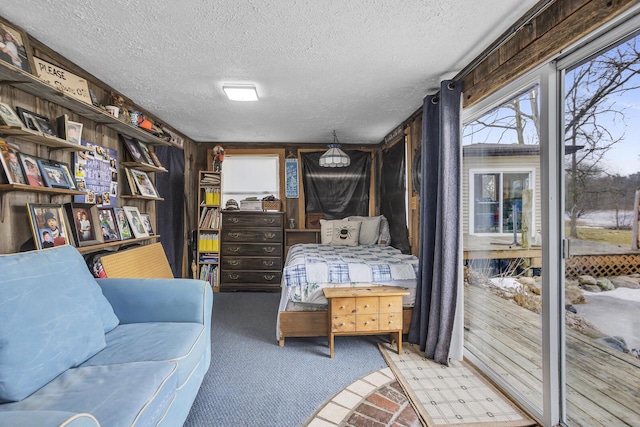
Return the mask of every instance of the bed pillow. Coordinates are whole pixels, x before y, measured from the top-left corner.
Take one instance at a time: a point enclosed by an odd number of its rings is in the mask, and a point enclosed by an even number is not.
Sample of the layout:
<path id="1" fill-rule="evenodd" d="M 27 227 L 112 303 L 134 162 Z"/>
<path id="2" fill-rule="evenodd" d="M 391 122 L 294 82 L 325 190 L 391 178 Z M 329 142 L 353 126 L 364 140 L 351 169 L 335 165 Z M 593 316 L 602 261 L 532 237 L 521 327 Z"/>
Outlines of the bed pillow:
<path id="1" fill-rule="evenodd" d="M 386 246 L 391 244 L 391 238 L 389 225 L 388 221 L 384 215 L 380 215 L 381 220 L 380 225 L 380 233 L 378 241 L 378 245 Z"/>
<path id="2" fill-rule="evenodd" d="M 350 221 L 359 221 L 362 223 L 361 225 L 358 244 L 361 245 L 374 245 L 378 243 L 380 230 L 381 216 L 368 217 L 358 216 L 351 216 L 346 218 Z"/>
<path id="3" fill-rule="evenodd" d="M 321 219 L 320 222 L 320 230 L 321 244 L 327 244 L 325 245 L 331 244 L 331 241 L 333 233 L 333 220 L 329 220 Z"/>
<path id="4" fill-rule="evenodd" d="M 334 221 L 333 226 L 333 231 L 331 245 L 336 246 L 352 246 L 350 247 L 358 246 L 359 236 L 362 222 L 356 221 L 340 220 L 342 221 Z"/>

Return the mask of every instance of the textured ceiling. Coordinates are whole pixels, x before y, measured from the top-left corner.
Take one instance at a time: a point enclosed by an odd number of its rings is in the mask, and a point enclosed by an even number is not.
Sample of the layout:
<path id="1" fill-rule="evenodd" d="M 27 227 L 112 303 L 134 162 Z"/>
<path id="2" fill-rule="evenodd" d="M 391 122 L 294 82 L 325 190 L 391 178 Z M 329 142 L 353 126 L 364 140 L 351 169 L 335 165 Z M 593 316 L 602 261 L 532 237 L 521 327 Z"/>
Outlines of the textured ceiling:
<path id="1" fill-rule="evenodd" d="M 376 143 L 419 108 L 424 95 L 435 92 L 441 77 L 451 78 L 536 4 L 538 0 L 279 0 L 192 0 L 174 1 L 122 0 L 100 1 L 72 0 L 1 0 L 0 14 L 51 48 L 124 94 L 145 109 L 196 141 L 316 143 L 332 143 L 332 129 L 336 130 L 340 143 L 362 144 Z M 256 83 L 260 102 L 234 102 L 226 100 L 221 89 L 222 83 Z"/>

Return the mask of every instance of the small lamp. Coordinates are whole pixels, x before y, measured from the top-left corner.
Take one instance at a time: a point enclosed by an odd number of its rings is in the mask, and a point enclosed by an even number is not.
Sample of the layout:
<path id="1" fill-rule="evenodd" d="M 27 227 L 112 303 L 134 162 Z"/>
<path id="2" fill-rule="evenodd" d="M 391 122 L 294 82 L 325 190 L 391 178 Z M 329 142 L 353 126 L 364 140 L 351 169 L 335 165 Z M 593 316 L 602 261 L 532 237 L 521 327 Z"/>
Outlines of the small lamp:
<path id="1" fill-rule="evenodd" d="M 329 149 L 323 154 L 319 160 L 319 165 L 322 167 L 346 167 L 350 165 L 350 158 L 345 152 L 340 149 L 340 145 L 338 142 L 335 130 L 333 132 L 334 142 L 331 144 L 329 144 Z"/>

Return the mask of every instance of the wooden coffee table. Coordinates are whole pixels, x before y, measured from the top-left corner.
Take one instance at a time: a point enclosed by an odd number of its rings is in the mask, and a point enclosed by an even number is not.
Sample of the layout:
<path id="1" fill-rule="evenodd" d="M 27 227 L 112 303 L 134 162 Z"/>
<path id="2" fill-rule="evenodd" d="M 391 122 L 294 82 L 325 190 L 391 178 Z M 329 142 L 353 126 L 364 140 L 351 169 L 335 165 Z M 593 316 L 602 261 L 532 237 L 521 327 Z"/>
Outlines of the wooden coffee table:
<path id="1" fill-rule="evenodd" d="M 403 319 L 402 296 L 410 294 L 407 290 L 399 287 L 385 286 L 374 286 L 370 287 L 323 288 L 324 296 L 329 300 L 328 319 L 329 332 L 328 337 L 331 358 L 334 358 L 334 336 L 339 335 L 365 335 L 390 334 L 393 342 L 394 335 L 397 343 L 398 355 L 402 350 L 402 341 Z"/>

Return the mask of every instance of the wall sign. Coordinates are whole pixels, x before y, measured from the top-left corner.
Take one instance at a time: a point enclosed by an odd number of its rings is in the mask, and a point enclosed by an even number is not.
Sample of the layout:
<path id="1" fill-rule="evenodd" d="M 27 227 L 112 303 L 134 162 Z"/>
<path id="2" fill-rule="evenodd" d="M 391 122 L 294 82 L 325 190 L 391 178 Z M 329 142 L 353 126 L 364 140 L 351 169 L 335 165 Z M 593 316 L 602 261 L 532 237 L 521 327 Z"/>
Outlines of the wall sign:
<path id="1" fill-rule="evenodd" d="M 86 80 L 77 76 L 62 68 L 36 57 L 34 57 L 35 73 L 39 79 L 54 88 L 72 97 L 88 104 L 92 105 L 88 84 Z"/>
<path id="2" fill-rule="evenodd" d="M 90 203 L 105 207 L 117 207 L 117 151 L 113 149 L 100 146 L 84 140 L 82 140 L 81 145 L 86 146 L 88 151 L 74 153 L 74 169 L 77 188 L 82 191 L 86 191 L 86 195 L 74 196 L 74 201 L 80 203 Z"/>
<path id="3" fill-rule="evenodd" d="M 298 170 L 298 160 L 293 158 L 286 158 L 285 161 L 286 198 L 299 198 Z"/>

